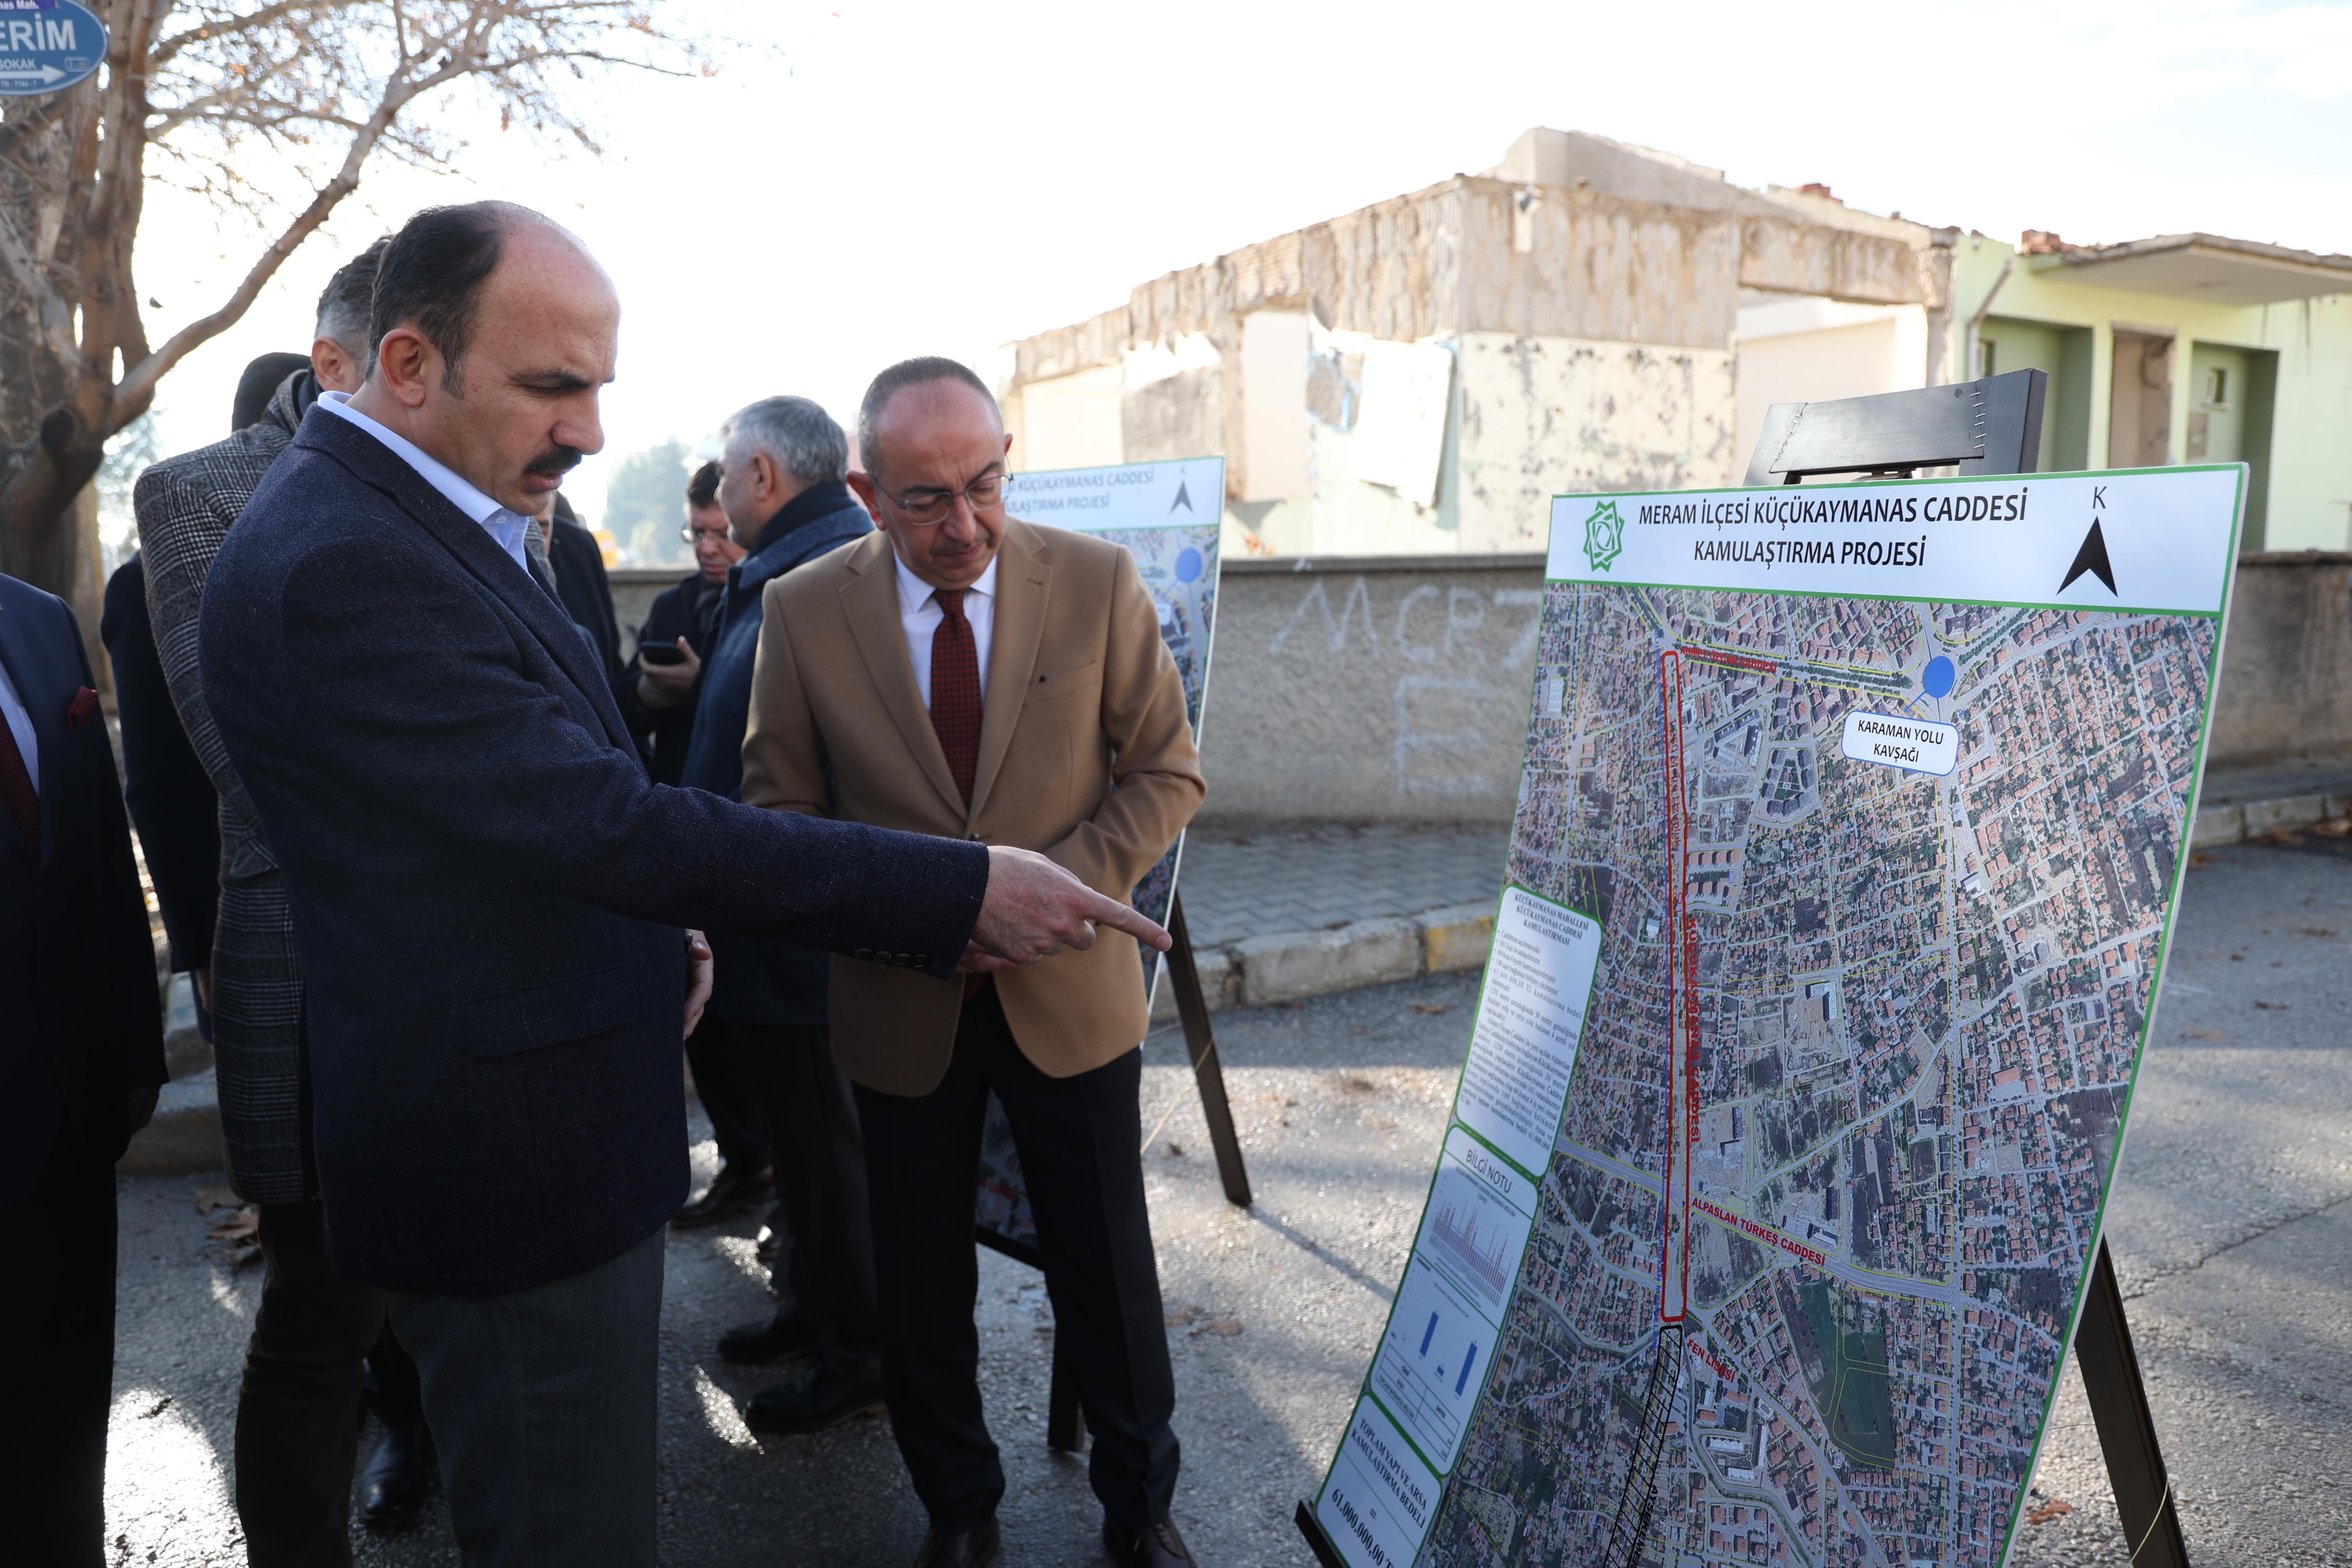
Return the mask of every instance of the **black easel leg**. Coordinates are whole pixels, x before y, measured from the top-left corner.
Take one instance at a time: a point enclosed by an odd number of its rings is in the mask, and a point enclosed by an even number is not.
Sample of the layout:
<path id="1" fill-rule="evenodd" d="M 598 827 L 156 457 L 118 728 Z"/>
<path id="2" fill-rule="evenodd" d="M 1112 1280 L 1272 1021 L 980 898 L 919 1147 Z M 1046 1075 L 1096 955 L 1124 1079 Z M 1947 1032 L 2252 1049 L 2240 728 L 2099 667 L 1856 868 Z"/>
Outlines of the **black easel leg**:
<path id="1" fill-rule="evenodd" d="M 1307 1502 L 1302 1499 L 1297 1505 L 1293 1521 L 1305 1539 L 1321 1568 L 1348 1568 L 1348 1565 L 1319 1524 Z"/>
<path id="2" fill-rule="evenodd" d="M 1168 954 L 1169 976 L 1175 996 L 1225 1195 L 1235 1206 L 1250 1207 L 1252 1196 L 1230 1109 L 1230 1105 L 1179 893 L 1171 896 L 1169 926 L 1174 943 Z"/>
<path id="3" fill-rule="evenodd" d="M 2097 1256 L 2088 1295 L 2074 1340 L 2074 1350 L 2109 1473 L 2127 1547 L 2133 1551 L 2132 1568 L 2188 1568 L 2187 1552 L 2108 1249 L 2103 1239 Z"/>

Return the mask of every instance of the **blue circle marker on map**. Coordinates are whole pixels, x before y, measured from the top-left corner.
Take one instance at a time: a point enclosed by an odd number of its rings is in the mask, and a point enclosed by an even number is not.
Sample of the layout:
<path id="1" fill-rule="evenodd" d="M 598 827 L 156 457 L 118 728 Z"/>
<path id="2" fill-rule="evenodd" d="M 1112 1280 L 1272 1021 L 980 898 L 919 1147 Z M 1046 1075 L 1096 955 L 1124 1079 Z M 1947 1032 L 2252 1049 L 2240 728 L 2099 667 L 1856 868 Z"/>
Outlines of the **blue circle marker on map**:
<path id="1" fill-rule="evenodd" d="M 1950 693 L 1956 682 L 1956 668 L 1952 660 L 1948 656 L 1938 655 L 1929 661 L 1923 674 L 1923 686 L 1929 696 L 1940 699 Z"/>
<path id="2" fill-rule="evenodd" d="M 1188 547 L 1179 554 L 1174 563 L 1174 571 L 1180 581 L 1189 584 L 1200 579 L 1203 567 L 1203 558 L 1198 549 Z"/>

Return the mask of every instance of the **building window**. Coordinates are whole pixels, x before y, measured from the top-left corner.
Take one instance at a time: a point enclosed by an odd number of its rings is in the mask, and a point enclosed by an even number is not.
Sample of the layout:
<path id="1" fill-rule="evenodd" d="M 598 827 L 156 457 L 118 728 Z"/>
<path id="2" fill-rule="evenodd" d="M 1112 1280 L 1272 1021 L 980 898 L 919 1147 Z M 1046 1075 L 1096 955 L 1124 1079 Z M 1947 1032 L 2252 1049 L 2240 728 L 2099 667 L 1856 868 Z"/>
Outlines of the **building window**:
<path id="1" fill-rule="evenodd" d="M 1975 375 L 1979 378 L 1988 377 L 1996 374 L 1996 343 L 1991 340 L 1980 340 L 1978 345 L 1978 363 L 1975 369 Z"/>
<path id="2" fill-rule="evenodd" d="M 2229 405 L 2229 372 L 2226 367 L 2216 365 L 2208 368 L 2202 405 L 2210 409 L 2226 409 Z"/>

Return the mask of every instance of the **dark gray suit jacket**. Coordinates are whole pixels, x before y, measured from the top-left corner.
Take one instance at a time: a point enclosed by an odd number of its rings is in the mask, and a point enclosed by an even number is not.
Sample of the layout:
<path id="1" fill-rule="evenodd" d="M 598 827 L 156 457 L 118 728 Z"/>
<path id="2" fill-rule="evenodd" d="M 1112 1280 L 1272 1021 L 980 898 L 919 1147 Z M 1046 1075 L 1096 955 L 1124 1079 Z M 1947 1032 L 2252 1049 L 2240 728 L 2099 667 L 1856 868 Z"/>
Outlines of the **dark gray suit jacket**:
<path id="1" fill-rule="evenodd" d="M 199 666 L 199 614 L 207 577 L 223 541 L 271 465 L 285 453 L 318 392 L 312 372 L 304 368 L 281 382 L 261 419 L 217 443 L 157 462 L 142 473 L 133 497 L 147 578 L 148 608 L 158 654 L 188 740 L 218 793 L 220 858 L 211 963 L 216 1085 L 233 1186 L 248 1202 L 298 1203 L 314 1195 L 305 1155 L 300 1081 L 301 977 L 282 879 L 205 701 Z"/>
<path id="2" fill-rule="evenodd" d="M 680 1041 L 683 925 L 743 925 L 820 947 L 920 952 L 931 972 L 950 973 L 975 922 L 988 875 L 984 847 L 759 810 L 647 779 L 596 658 L 551 593 L 387 447 L 351 422 L 315 409 L 225 541 L 203 595 L 201 663 L 205 697 L 285 879 L 305 978 L 317 1157 L 331 1259 L 343 1276 L 394 1289 L 495 1294 L 572 1275 L 617 1256 L 667 1221 L 688 1187 Z"/>

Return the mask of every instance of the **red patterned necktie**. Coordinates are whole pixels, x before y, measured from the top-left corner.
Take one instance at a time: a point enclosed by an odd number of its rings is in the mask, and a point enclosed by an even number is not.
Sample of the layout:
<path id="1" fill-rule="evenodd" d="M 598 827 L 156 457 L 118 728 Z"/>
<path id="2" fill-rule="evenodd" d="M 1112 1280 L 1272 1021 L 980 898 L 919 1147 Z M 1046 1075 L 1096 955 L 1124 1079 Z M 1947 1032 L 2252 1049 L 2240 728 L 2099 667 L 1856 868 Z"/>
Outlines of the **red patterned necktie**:
<path id="1" fill-rule="evenodd" d="M 4 804 L 37 863 L 40 853 L 40 802 L 14 734 L 5 717 L 0 717 L 0 806 Z"/>
<path id="2" fill-rule="evenodd" d="M 983 704 L 974 635 L 963 611 L 964 590 L 937 589 L 931 596 L 942 611 L 942 619 L 932 635 L 929 717 L 966 806 L 971 802 L 974 785 Z"/>

